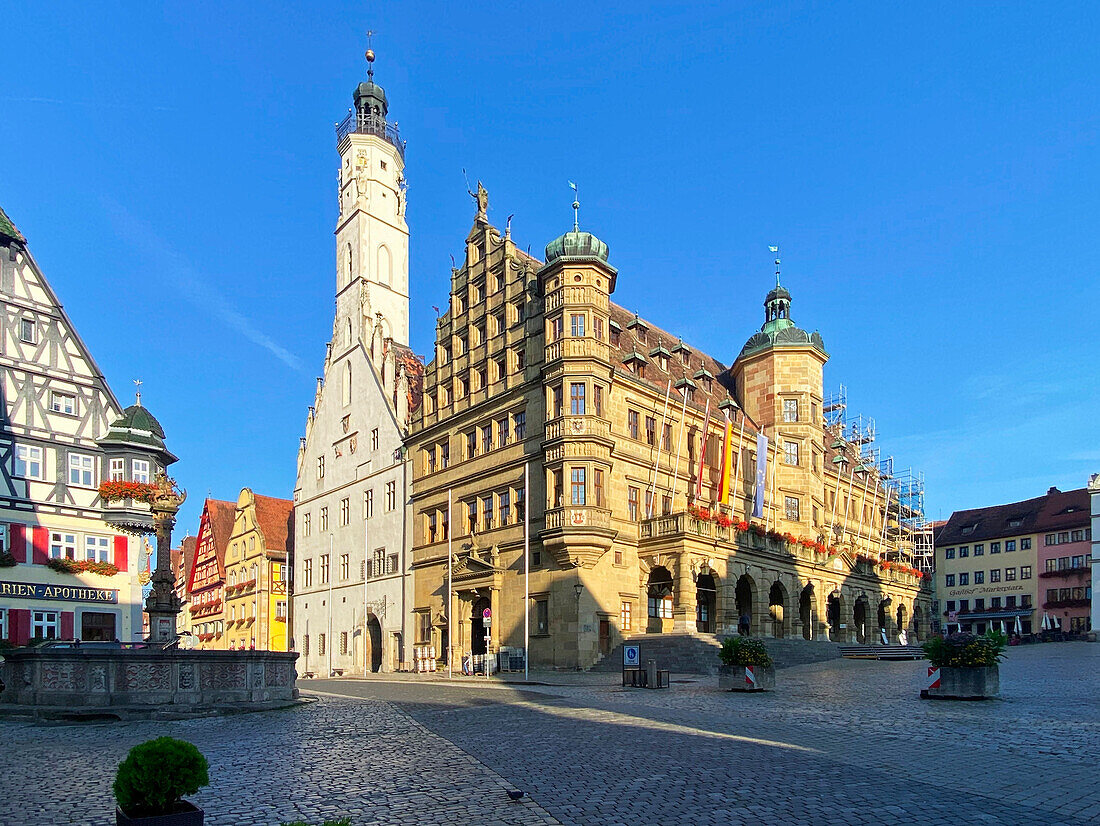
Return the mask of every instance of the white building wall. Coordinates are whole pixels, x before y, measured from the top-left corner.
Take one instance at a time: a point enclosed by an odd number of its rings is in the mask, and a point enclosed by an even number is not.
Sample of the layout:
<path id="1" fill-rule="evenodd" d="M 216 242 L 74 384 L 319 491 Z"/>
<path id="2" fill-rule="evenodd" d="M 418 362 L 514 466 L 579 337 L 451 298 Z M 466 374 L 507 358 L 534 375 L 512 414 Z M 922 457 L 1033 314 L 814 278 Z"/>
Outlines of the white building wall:
<path id="1" fill-rule="evenodd" d="M 1094 634 L 1100 632 L 1100 600 L 1096 597 L 1100 586 L 1100 474 L 1093 474 L 1088 483 L 1091 505 L 1091 531 L 1092 541 L 1091 564 L 1091 584 L 1092 588 L 1091 603 L 1091 627 Z"/>

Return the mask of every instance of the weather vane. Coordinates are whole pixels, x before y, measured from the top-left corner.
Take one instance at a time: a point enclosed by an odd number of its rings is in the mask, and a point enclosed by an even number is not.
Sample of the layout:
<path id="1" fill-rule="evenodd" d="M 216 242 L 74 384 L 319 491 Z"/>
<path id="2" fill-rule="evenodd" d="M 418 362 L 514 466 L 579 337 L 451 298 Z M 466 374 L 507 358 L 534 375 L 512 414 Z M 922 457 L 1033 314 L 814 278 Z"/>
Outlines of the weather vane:
<path id="1" fill-rule="evenodd" d="M 579 192 L 577 184 L 575 182 L 569 181 L 569 185 L 575 194 L 572 206 L 574 210 L 574 232 L 579 232 Z"/>
<path id="2" fill-rule="evenodd" d="M 368 40 L 368 47 L 364 55 L 368 63 L 368 76 L 372 81 L 373 77 L 373 63 L 375 59 L 375 54 L 372 47 L 372 41 L 374 33 L 374 30 L 369 30 L 366 32 Z"/>
<path id="3" fill-rule="evenodd" d="M 141 391 L 140 389 L 143 383 L 140 379 L 132 380 L 136 388 L 136 405 L 141 407 Z"/>
<path id="4" fill-rule="evenodd" d="M 769 250 L 776 256 L 774 261 L 776 268 L 775 275 L 776 273 L 776 287 L 780 286 L 780 267 L 781 261 L 779 255 L 779 250 L 778 246 L 769 246 Z"/>

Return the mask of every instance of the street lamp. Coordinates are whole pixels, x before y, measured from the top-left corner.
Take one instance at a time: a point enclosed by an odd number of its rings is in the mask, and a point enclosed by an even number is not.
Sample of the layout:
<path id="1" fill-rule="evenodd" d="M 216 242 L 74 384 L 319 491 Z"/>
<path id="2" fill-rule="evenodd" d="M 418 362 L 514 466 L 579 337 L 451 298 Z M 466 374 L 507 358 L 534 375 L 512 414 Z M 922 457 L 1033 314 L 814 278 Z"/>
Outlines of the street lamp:
<path id="1" fill-rule="evenodd" d="M 578 602 L 581 596 L 584 586 L 579 582 L 573 585 L 575 593 L 576 598 Z"/>

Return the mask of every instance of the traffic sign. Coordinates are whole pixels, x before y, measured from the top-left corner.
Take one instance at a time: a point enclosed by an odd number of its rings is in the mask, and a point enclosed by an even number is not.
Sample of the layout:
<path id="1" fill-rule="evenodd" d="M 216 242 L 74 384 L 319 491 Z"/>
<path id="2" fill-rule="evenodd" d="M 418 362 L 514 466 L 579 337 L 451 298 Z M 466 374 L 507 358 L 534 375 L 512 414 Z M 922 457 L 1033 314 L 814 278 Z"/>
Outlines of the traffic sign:
<path id="1" fill-rule="evenodd" d="M 640 645 L 624 645 L 623 662 L 624 667 L 638 667 L 640 664 Z"/>
<path id="2" fill-rule="evenodd" d="M 487 619 L 491 618 L 492 614 L 491 609 L 486 607 L 483 611 L 483 619 Z"/>

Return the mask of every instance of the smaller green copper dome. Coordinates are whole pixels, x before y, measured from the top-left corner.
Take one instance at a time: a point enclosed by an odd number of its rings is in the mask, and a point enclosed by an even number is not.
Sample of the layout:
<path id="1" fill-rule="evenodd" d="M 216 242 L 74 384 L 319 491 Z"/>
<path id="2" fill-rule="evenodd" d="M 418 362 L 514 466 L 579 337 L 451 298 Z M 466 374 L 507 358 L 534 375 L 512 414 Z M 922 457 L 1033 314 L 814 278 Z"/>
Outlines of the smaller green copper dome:
<path id="1" fill-rule="evenodd" d="M 126 408 L 120 417 L 110 424 L 107 434 L 97 441 L 104 448 L 111 446 L 122 447 L 126 446 L 153 449 L 165 458 L 164 464 L 171 464 L 177 458 L 167 450 L 164 430 L 156 418 L 144 407 L 139 403 Z"/>
<path id="2" fill-rule="evenodd" d="M 609 246 L 591 233 L 574 229 L 551 241 L 545 248 L 545 263 L 549 264 L 559 258 L 598 258 L 607 264 L 609 253 Z"/>

